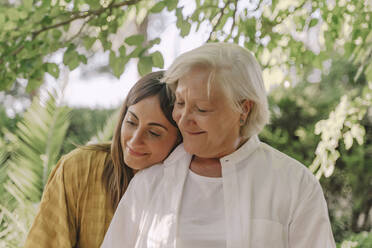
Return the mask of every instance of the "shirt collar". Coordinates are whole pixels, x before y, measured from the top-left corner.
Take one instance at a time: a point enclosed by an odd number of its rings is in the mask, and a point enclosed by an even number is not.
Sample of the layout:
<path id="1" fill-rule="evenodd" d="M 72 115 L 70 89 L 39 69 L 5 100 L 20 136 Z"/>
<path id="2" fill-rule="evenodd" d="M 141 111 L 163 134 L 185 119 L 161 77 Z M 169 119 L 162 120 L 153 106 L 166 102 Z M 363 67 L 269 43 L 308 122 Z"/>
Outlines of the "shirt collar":
<path id="1" fill-rule="evenodd" d="M 253 135 L 255 136 L 250 137 L 248 141 L 247 141 L 238 149 L 232 153 L 221 158 L 220 157 L 220 161 L 222 165 L 228 163 L 233 163 L 235 164 L 248 157 L 259 147 L 260 143 L 260 141 L 257 135 Z"/>

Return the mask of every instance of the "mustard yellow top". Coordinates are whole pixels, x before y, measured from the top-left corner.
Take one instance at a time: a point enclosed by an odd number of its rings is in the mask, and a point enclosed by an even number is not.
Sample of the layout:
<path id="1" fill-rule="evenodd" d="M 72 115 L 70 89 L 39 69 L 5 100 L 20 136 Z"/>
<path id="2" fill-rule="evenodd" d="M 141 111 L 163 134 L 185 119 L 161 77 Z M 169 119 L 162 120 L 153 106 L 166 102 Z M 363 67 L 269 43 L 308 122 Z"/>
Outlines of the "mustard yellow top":
<path id="1" fill-rule="evenodd" d="M 25 245 L 26 248 L 69 248 L 73 247 L 86 248 L 92 248 L 99 247 L 108 228 L 114 212 L 111 206 L 109 197 L 106 192 L 101 178 L 103 172 L 105 159 L 109 154 L 102 151 L 95 151 L 80 149 L 76 149 L 63 157 L 62 157 L 52 172 L 49 178 L 43 194 L 38 213 L 30 230 Z"/>

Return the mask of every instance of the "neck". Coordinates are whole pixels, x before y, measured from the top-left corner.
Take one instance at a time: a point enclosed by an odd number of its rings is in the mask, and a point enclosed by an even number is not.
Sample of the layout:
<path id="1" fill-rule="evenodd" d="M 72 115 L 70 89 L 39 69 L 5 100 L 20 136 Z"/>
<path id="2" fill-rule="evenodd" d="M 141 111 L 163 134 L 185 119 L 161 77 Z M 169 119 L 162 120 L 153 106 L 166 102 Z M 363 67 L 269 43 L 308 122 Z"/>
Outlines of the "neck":
<path id="1" fill-rule="evenodd" d="M 221 164 L 218 158 L 203 158 L 196 156 L 194 156 L 192 160 L 190 165 L 190 169 L 195 173 L 202 176 L 211 177 L 222 177 L 222 169 Z"/>
<path id="2" fill-rule="evenodd" d="M 232 153 L 241 147 L 248 139 L 243 138 L 239 137 L 236 141 L 233 150 L 228 152 L 223 153 L 213 158 L 206 158 L 200 157 L 196 155 L 193 156 L 190 166 L 190 169 L 195 173 L 202 176 L 211 177 L 222 177 L 222 169 L 221 164 L 219 158 L 223 157 Z"/>

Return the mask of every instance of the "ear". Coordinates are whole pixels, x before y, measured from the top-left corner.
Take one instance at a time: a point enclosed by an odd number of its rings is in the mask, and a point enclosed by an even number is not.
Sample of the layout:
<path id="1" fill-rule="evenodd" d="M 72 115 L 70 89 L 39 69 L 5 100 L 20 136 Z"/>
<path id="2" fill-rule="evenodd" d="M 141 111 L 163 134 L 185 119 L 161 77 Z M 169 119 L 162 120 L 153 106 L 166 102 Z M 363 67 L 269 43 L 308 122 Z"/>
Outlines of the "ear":
<path id="1" fill-rule="evenodd" d="M 242 112 L 240 116 L 240 118 L 242 121 L 242 123 L 246 123 L 246 121 L 250 112 L 252 107 L 253 107 L 254 102 L 250 100 L 246 99 L 246 100 L 241 101 L 241 106 Z"/>

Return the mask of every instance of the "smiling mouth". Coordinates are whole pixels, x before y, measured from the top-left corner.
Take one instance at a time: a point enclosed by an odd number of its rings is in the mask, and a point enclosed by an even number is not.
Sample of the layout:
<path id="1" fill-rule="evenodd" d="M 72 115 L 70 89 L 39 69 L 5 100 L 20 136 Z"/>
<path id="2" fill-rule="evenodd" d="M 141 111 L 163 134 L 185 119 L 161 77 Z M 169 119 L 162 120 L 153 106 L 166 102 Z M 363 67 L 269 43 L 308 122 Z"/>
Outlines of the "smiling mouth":
<path id="1" fill-rule="evenodd" d="M 196 132 L 192 132 L 186 131 L 187 134 L 192 135 L 199 135 L 205 133 L 204 131 Z"/>
<path id="2" fill-rule="evenodd" d="M 127 150 L 130 155 L 134 156 L 139 157 L 147 155 L 147 153 L 143 153 L 135 151 L 132 149 L 128 147 L 127 146 Z"/>

